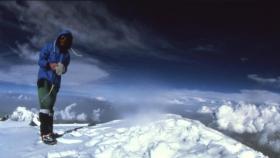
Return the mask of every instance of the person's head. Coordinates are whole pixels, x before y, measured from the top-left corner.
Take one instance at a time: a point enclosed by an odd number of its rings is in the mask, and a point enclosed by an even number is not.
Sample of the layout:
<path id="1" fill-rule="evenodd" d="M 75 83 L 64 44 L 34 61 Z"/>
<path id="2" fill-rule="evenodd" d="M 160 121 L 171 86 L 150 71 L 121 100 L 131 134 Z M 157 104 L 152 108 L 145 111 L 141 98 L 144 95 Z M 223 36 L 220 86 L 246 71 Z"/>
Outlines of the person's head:
<path id="1" fill-rule="evenodd" d="M 73 39 L 72 35 L 70 33 L 68 34 L 63 34 L 59 36 L 58 40 L 58 44 L 61 49 L 65 49 L 66 50 L 70 48 L 71 48 Z"/>

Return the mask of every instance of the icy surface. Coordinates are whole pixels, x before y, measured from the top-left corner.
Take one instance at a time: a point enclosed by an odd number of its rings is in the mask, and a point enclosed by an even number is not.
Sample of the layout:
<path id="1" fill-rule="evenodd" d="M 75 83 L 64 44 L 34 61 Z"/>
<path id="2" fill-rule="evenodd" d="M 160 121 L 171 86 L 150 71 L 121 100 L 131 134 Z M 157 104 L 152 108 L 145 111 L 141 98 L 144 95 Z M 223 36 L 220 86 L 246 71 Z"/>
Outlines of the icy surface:
<path id="1" fill-rule="evenodd" d="M 55 127 L 55 132 L 62 133 L 70 129 L 70 132 L 58 139 L 58 144 L 54 146 L 49 146 L 42 143 L 39 138 L 38 127 L 31 127 L 19 122 L 12 121 L 0 122 L 0 153 L 5 153 L 5 157 L 41 158 L 39 157 L 58 158 L 64 157 L 95 158 L 187 158 L 220 158 L 260 158 L 265 157 L 260 153 L 226 136 L 221 133 L 207 127 L 197 121 L 187 119 L 177 115 L 166 114 L 164 115 L 153 115 L 152 117 L 140 116 L 126 120 L 117 120 L 94 126 L 89 126 L 81 125 L 83 128 L 78 129 L 79 125 L 70 125 L 66 126 L 57 124 Z"/>

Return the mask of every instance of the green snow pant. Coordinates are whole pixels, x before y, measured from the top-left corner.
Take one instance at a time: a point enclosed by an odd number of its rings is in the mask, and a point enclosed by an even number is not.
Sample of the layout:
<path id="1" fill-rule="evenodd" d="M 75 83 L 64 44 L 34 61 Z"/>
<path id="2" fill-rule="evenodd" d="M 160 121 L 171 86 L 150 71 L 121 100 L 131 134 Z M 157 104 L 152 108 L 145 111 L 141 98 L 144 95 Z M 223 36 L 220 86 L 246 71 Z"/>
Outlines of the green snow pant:
<path id="1" fill-rule="evenodd" d="M 47 113 L 49 113 L 51 116 L 54 112 L 53 108 L 56 100 L 56 97 L 58 92 L 58 88 L 55 86 L 54 87 L 50 94 L 49 93 L 51 89 L 52 85 L 47 81 L 49 80 L 43 79 L 39 79 L 37 83 L 38 90 L 38 94 L 40 106 L 40 112 Z"/>
<path id="2" fill-rule="evenodd" d="M 57 94 L 58 92 L 58 88 L 56 87 L 53 88 L 50 94 L 50 91 L 52 86 L 48 81 L 44 79 L 40 79 L 37 83 L 38 90 L 38 94 L 40 106 L 39 119 L 41 124 L 40 125 L 40 130 L 41 136 L 53 133 L 53 116 L 54 112 L 53 108 L 55 103 Z"/>

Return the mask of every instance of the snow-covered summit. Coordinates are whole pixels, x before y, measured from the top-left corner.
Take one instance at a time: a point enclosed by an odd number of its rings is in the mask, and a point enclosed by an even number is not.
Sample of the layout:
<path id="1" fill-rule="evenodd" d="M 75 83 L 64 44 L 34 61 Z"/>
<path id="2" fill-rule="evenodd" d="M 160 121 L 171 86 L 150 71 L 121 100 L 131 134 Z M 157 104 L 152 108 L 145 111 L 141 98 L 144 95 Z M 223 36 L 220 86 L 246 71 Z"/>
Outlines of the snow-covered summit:
<path id="1" fill-rule="evenodd" d="M 31 122 L 31 121 L 36 115 L 35 113 L 29 110 L 25 107 L 17 107 L 17 109 L 11 114 L 10 119 L 11 120 L 16 121 L 20 121 Z"/>
<path id="2" fill-rule="evenodd" d="M 112 157 L 116 158 L 131 157 L 138 158 L 136 157 L 159 158 L 179 158 L 192 157 L 199 158 L 216 157 L 214 158 L 223 157 L 221 158 L 230 157 L 247 158 L 264 157 L 262 154 L 255 151 L 216 131 L 205 126 L 200 122 L 184 118 L 180 116 L 168 114 L 166 115 L 157 115 L 150 119 L 135 121 L 137 124 L 127 123 L 130 121 L 117 121 L 91 128 L 78 131 L 82 136 L 84 132 L 91 135 L 94 136 L 85 142 L 85 147 L 92 151 L 96 157 Z"/>
<path id="3" fill-rule="evenodd" d="M 5 140 L 0 142 L 0 152 L 9 154 L 7 156 L 17 156 L 16 153 L 20 153 L 21 157 L 43 157 L 54 158 L 67 157 L 92 158 L 145 158 L 185 158 L 187 157 L 200 158 L 261 158 L 266 157 L 261 153 L 256 151 L 226 136 L 221 133 L 207 127 L 198 121 L 187 119 L 177 115 L 169 114 L 162 114 L 148 117 L 147 115 L 137 117 L 123 120 L 116 120 L 103 124 L 99 124 L 95 126 L 86 126 L 80 129 L 68 133 L 58 139 L 58 144 L 54 146 L 48 146 L 41 143 L 37 134 L 38 129 L 27 125 L 25 130 L 22 126 L 20 131 L 14 130 L 0 133 Z M 60 133 L 74 127 L 69 126 L 55 125 L 56 132 Z M 24 136 L 27 140 L 20 142 L 16 141 L 12 133 L 18 137 Z M 0 132 L 6 125 L 10 122 L 5 122 L 0 125 Z M 14 148 L 13 153 L 5 147 Z M 4 146 L 5 142 L 9 142 L 9 144 Z M 12 130 L 12 128 L 6 129 L 4 130 Z"/>

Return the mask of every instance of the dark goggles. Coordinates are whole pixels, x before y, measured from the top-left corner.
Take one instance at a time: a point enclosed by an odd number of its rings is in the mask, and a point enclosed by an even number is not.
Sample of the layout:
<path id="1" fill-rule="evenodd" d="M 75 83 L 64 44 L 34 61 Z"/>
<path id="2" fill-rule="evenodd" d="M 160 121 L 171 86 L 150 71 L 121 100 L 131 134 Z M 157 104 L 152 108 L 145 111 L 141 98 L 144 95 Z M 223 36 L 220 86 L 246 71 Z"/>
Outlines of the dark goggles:
<path id="1" fill-rule="evenodd" d="M 61 35 L 59 39 L 64 40 L 68 40 L 66 39 L 72 40 L 72 36 L 70 35 Z"/>

